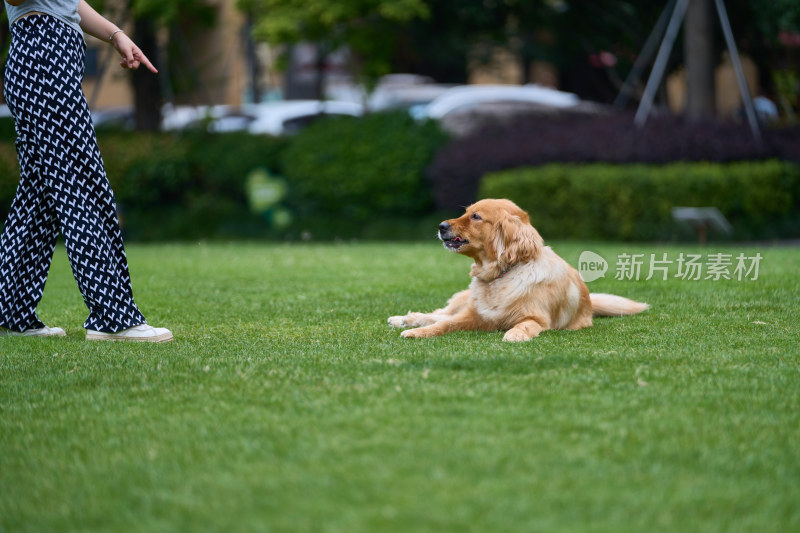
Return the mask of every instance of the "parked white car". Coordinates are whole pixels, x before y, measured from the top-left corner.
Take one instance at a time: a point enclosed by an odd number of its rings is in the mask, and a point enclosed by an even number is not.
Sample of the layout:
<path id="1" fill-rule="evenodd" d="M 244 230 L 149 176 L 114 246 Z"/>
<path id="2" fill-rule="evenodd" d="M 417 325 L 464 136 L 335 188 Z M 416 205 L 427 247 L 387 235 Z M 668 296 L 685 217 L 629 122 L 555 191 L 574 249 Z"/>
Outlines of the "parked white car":
<path id="1" fill-rule="evenodd" d="M 257 104 L 247 104 L 240 106 L 213 106 L 179 107 L 165 110 L 162 129 L 167 130 L 186 129 L 203 125 L 211 132 L 222 132 L 245 131 L 256 134 L 285 135 L 295 133 L 311 122 L 325 116 L 362 116 L 363 106 L 351 102 L 308 100 L 289 100 Z"/>
<path id="2" fill-rule="evenodd" d="M 530 104 L 545 107 L 564 109 L 576 106 L 581 102 L 578 96 L 574 94 L 536 85 L 513 86 L 509 85 L 467 85 L 451 88 L 425 105 L 415 107 L 410 110 L 415 119 L 432 119 L 439 120 L 454 112 L 463 111 L 483 104 L 512 103 Z"/>
<path id="3" fill-rule="evenodd" d="M 92 121 L 95 127 L 110 127 L 127 130 L 134 129 L 134 110 L 133 106 L 121 106 L 91 111 Z"/>
<path id="4" fill-rule="evenodd" d="M 161 129 L 164 131 L 173 131 L 193 128 L 201 125 L 208 124 L 215 120 L 223 118 L 236 109 L 234 106 L 225 105 L 207 106 L 190 106 L 166 104 L 162 109 L 162 118 Z"/>
<path id="5" fill-rule="evenodd" d="M 426 105 L 453 88 L 453 85 L 437 84 L 431 83 L 429 84 L 424 84 L 401 86 L 378 87 L 372 94 L 369 99 L 369 108 L 374 111 L 383 111 L 395 109 L 409 109 Z"/>
<path id="6" fill-rule="evenodd" d="M 164 104 L 161 110 L 162 119 L 160 128 L 165 131 L 181 130 L 199 122 L 210 113 L 217 114 L 213 106 L 175 106 L 171 104 Z M 133 106 L 120 106 L 95 110 L 91 111 L 92 120 L 95 127 L 109 127 L 127 130 L 132 130 L 135 126 L 135 110 Z"/>
<path id="7" fill-rule="evenodd" d="M 303 127 L 320 118 L 328 116 L 348 116 L 355 117 L 362 116 L 365 108 L 360 104 L 352 102 L 330 100 L 326 101 L 312 100 L 288 100 L 279 102 L 259 104 L 252 106 L 244 106 L 242 110 L 252 110 L 257 117 L 247 126 L 247 131 L 254 134 L 260 134 L 283 135 L 295 133 Z"/>
<path id="8" fill-rule="evenodd" d="M 167 104 L 162 109 L 161 131 L 176 131 L 195 128 L 205 128 L 211 132 L 223 132 L 244 131 L 256 134 L 285 135 L 295 133 L 314 120 L 327 116 L 361 116 L 364 112 L 363 105 L 351 102 L 308 100 L 289 100 L 258 104 L 247 104 L 240 106 L 221 105 L 211 106 L 175 106 Z M 133 109 L 129 107 L 97 111 L 92 113 L 95 126 L 112 125 L 126 129 L 133 129 Z"/>

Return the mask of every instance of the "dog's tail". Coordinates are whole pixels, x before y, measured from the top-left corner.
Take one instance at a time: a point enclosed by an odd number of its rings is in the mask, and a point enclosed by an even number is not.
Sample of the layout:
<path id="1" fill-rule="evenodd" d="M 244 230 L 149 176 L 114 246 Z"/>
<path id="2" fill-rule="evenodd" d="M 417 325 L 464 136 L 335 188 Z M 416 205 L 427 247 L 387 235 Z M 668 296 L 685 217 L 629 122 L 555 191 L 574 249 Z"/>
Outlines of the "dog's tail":
<path id="1" fill-rule="evenodd" d="M 649 309 L 649 304 L 637 302 L 623 297 L 609 294 L 593 293 L 590 296 L 593 316 L 619 316 L 636 314 Z"/>

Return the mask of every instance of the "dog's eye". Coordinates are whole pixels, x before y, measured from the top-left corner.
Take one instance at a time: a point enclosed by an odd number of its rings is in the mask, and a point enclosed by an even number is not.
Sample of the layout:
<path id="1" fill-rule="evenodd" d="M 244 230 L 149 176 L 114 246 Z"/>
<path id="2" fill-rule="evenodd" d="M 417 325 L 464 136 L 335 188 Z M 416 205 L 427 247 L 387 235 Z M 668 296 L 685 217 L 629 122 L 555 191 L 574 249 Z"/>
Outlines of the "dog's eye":
<path id="1" fill-rule="evenodd" d="M 475 213 L 471 215 L 471 218 L 472 220 L 481 221 L 482 219 L 479 214 Z"/>

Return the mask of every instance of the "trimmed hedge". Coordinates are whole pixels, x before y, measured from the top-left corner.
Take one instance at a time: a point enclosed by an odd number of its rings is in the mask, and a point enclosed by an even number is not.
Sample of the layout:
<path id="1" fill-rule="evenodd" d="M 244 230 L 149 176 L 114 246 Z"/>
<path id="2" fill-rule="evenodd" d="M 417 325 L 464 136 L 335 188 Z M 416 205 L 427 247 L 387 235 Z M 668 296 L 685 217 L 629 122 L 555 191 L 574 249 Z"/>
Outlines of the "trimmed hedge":
<path id="1" fill-rule="evenodd" d="M 274 171 L 279 169 L 279 157 L 285 143 L 282 139 L 253 136 L 241 133 L 218 135 L 191 132 L 176 136 L 161 134 L 128 134 L 103 135 L 99 141 L 108 174 L 120 209 L 126 238 L 134 240 L 162 240 L 207 239 L 230 237 L 255 237 L 265 235 L 268 229 L 261 218 L 249 210 L 245 189 L 246 176 L 255 168 L 264 168 Z"/>
<path id="2" fill-rule="evenodd" d="M 283 170 L 289 184 L 289 207 L 302 218 L 316 217 L 345 218 L 351 223 L 360 224 L 378 217 L 429 214 L 433 206 L 430 184 L 426 181 L 424 171 L 447 138 L 434 122 L 417 123 L 405 112 L 371 114 L 357 119 L 335 118 L 314 123 L 294 137 L 283 155 Z"/>
<path id="3" fill-rule="evenodd" d="M 498 197 L 511 199 L 530 214 L 532 223 L 547 238 L 606 239 L 631 241 L 668 240 L 696 235 L 672 220 L 671 209 L 678 206 L 700 207 L 713 206 L 718 208 L 732 224 L 735 232 L 728 238 L 740 240 L 800 237 L 800 165 L 770 159 L 763 162 L 713 163 L 677 163 L 665 165 L 555 164 L 517 169 L 490 174 L 482 182 L 479 193 L 480 198 Z"/>
<path id="4" fill-rule="evenodd" d="M 507 125 L 486 127 L 469 136 L 454 140 L 440 151 L 429 169 L 437 207 L 448 209 L 475 202 L 481 178 L 490 172 L 551 163 L 590 163 L 594 162 L 666 164 L 677 161 L 697 161 L 730 162 L 734 161 L 778 159 L 800 163 L 800 127 L 785 129 L 764 129 L 762 144 L 756 143 L 747 124 L 718 121 L 691 122 L 669 116 L 651 117 L 642 129 L 634 127 L 632 115 L 624 113 L 597 116 L 534 117 L 524 116 Z"/>

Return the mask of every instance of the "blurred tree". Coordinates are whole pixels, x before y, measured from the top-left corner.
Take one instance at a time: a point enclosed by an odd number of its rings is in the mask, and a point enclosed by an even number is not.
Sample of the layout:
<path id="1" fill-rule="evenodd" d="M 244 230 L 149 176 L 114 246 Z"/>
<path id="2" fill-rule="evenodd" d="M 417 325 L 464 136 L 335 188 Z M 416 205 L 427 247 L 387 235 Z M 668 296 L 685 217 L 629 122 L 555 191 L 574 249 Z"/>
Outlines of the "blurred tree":
<path id="1" fill-rule="evenodd" d="M 754 59 L 759 68 L 761 92 L 771 93 L 778 100 L 785 98 L 786 84 L 781 82 L 788 77 L 797 80 L 797 65 L 790 65 L 784 60 L 789 56 L 781 53 L 781 48 L 790 44 L 785 42 L 788 36 L 796 36 L 800 48 L 800 4 L 797 0 L 725 0 L 724 4 L 730 18 L 737 46 L 742 52 Z M 714 0 L 691 0 L 687 14 L 684 37 L 685 41 L 684 56 L 687 69 L 687 115 L 691 118 L 700 118 L 709 115 L 714 108 L 714 69 L 719 58 L 718 53 L 722 47 L 718 41 L 720 33 L 717 29 L 720 23 Z"/>
<path id="2" fill-rule="evenodd" d="M 522 83 L 530 80 L 529 67 L 534 59 L 554 64 L 561 74 L 560 86 L 585 98 L 600 101 L 612 102 L 668 1 L 648 2 L 624 0 L 428 0 L 430 16 L 422 20 L 416 19 L 395 28 L 397 47 L 393 61 L 398 70 L 426 74 L 439 81 L 461 83 L 466 81 L 468 60 L 491 59 L 491 49 L 498 45 L 514 52 L 520 64 Z M 796 0 L 725 0 L 737 42 L 742 52 L 755 57 L 759 65 L 766 67 L 776 58 L 776 49 L 781 34 L 800 31 L 800 3 Z M 670 59 L 668 70 L 676 68 L 684 58 L 693 60 L 701 56 L 705 59 L 691 68 L 706 79 L 694 93 L 693 99 L 701 109 L 713 109 L 713 81 L 713 69 L 723 47 L 713 0 L 693 1 L 684 29 L 684 40 L 676 43 L 677 50 Z"/>
<path id="3" fill-rule="evenodd" d="M 239 0 L 239 7 L 253 16 L 255 37 L 272 43 L 292 45 L 301 42 L 316 43 L 318 50 L 317 57 L 318 69 L 322 69 L 326 56 L 345 45 L 352 56 L 354 75 L 371 88 L 380 76 L 390 72 L 395 39 L 394 25 L 417 18 L 429 16 L 429 7 L 425 0 Z M 316 97 L 321 97 L 322 75 L 317 75 Z"/>
<path id="4" fill-rule="evenodd" d="M 9 31 L 7 14 L 5 8 L 0 15 L 0 57 L 2 57 L 2 66 L 0 66 L 0 82 L 4 81 L 4 70 L 11 38 L 10 29 Z M 5 99 L 3 94 L 2 99 L 3 104 Z M 3 4 L 5 7 L 5 2 Z"/>
<path id="5" fill-rule="evenodd" d="M 753 15 L 752 19 L 762 34 L 777 41 L 780 31 L 800 32 L 800 3 L 796 0 L 729 0 L 730 8 L 735 7 L 739 9 L 748 8 Z"/>
<path id="6" fill-rule="evenodd" d="M 660 3 L 623 0 L 545 0 L 543 8 L 531 14 L 531 5 L 523 0 L 517 0 L 519 19 L 524 22 L 519 29 L 524 47 L 526 61 L 537 59 L 553 63 L 561 73 L 560 86 L 565 90 L 573 92 L 586 99 L 609 102 L 613 100 L 621 88 L 622 81 L 629 71 L 651 31 L 663 7 Z M 531 21 L 538 26 L 530 26 Z"/>
<path id="7" fill-rule="evenodd" d="M 498 45 L 513 53 L 519 63 L 522 84 L 531 80 L 530 66 L 535 59 L 553 64 L 561 74 L 560 86 L 585 98 L 610 102 L 615 98 L 667 1 L 641 2 L 634 0 L 394 0 L 239 0 L 239 5 L 254 15 L 256 36 L 272 43 L 290 44 L 305 41 L 317 43 L 321 50 L 318 68 L 322 68 L 325 55 L 339 46 L 347 45 L 354 54 L 362 77 L 373 82 L 381 74 L 392 71 L 425 74 L 441 82 L 460 83 L 467 81 L 468 64 L 483 60 L 489 61 Z M 796 0 L 725 0 L 737 41 L 743 52 L 756 57 L 759 65 L 765 64 L 766 55 L 776 51 L 766 43 L 777 43 L 781 32 L 800 30 L 800 3 Z M 678 66 L 684 57 L 692 62 L 693 80 L 705 79 L 689 98 L 702 110 L 713 109 L 713 81 L 713 69 L 722 46 L 713 0 L 692 0 L 684 31 L 684 40 L 670 59 L 669 71 Z"/>
<path id="8" fill-rule="evenodd" d="M 667 0 L 655 2 L 639 2 L 632 0 L 555 0 L 546 2 L 555 8 L 550 16 L 542 18 L 553 41 L 548 54 L 562 72 L 562 86 L 587 98 L 604 101 L 619 91 L 619 80 L 627 75 L 636 57 L 640 52 L 658 17 L 667 4 Z M 783 58 L 781 68 L 786 68 L 788 55 L 782 48 L 781 36 L 796 35 L 800 32 L 800 2 L 796 0 L 724 0 L 739 51 L 754 59 L 762 74 L 762 87 L 772 85 L 776 60 Z M 683 29 L 685 38 L 675 44 L 677 49 L 670 59 L 669 71 L 677 67 L 682 59 L 688 63 L 700 62 L 688 66 L 694 71 L 690 98 L 701 110 L 713 110 L 713 71 L 724 48 L 714 0 L 692 0 Z M 603 50 L 611 51 L 614 57 L 612 62 L 595 61 L 590 70 L 586 68 L 587 58 Z M 798 65 L 790 67 L 796 73 Z"/>
<path id="9" fill-rule="evenodd" d="M 650 2 L 625 0 L 429 0 L 431 16 L 423 20 L 414 20 L 396 28 L 398 46 L 395 56 L 395 64 L 399 71 L 423 73 L 443 82 L 460 83 L 467 81 L 467 63 L 490 61 L 496 48 L 501 47 L 511 52 L 518 62 L 521 83 L 531 82 L 531 68 L 534 60 L 554 64 L 562 75 L 561 86 L 586 98 L 611 101 L 618 92 L 621 82 L 650 32 L 663 6 Z"/>
<path id="10" fill-rule="evenodd" d="M 441 82 L 462 83 L 467 79 L 467 63 L 491 60 L 495 47 L 500 46 L 512 52 L 519 64 L 521 75 L 520 84 L 531 81 L 531 66 L 534 60 L 552 63 L 562 73 L 561 86 L 589 99 L 612 100 L 621 85 L 619 71 L 624 76 L 639 52 L 663 6 L 627 0 L 429 0 L 431 16 L 423 20 L 415 20 L 395 28 L 399 45 L 395 55 L 395 63 L 399 70 L 426 74 Z M 596 61 L 601 56 L 605 61 Z"/>
<path id="11" fill-rule="evenodd" d="M 160 71 L 162 78 L 155 76 L 145 69 L 139 69 L 131 73 L 131 82 L 133 86 L 135 111 L 135 126 L 137 130 L 157 131 L 161 121 L 161 109 L 165 87 L 169 87 L 171 82 L 168 78 L 173 71 L 168 65 L 159 65 L 159 59 L 165 58 L 168 64 L 170 58 L 160 49 L 156 34 L 160 27 L 169 29 L 170 41 L 183 38 L 177 29 L 179 22 L 197 21 L 207 26 L 213 24 L 215 9 L 212 5 L 194 0 L 127 0 L 124 7 L 126 11 L 132 14 L 134 26 L 134 39 Z M 102 8 L 109 0 L 102 2 L 96 2 L 95 8 Z M 186 58 L 173 62 L 179 64 L 185 63 Z"/>
<path id="12" fill-rule="evenodd" d="M 491 0 L 429 0 L 429 17 L 414 19 L 393 28 L 396 46 L 391 60 L 396 72 L 411 72 L 429 76 L 438 81 L 450 83 L 465 83 L 467 79 L 467 68 L 470 61 L 486 62 L 490 60 L 494 46 L 509 44 L 509 26 L 512 10 L 508 3 Z M 529 0 L 530 5 L 541 6 L 541 0 Z"/>
<path id="13" fill-rule="evenodd" d="M 687 9 L 684 27 L 684 59 L 687 77 L 686 99 L 686 114 L 689 119 L 701 119 L 714 117 L 716 110 L 714 74 L 717 61 L 714 36 L 719 19 L 713 0 L 691 0 Z"/>
<path id="14" fill-rule="evenodd" d="M 780 108 L 782 115 L 790 122 L 796 121 L 800 107 L 800 3 L 796 0 L 725 0 L 737 42 L 742 44 L 743 52 L 753 58 L 759 69 L 759 83 L 762 93 L 774 101 Z"/>

